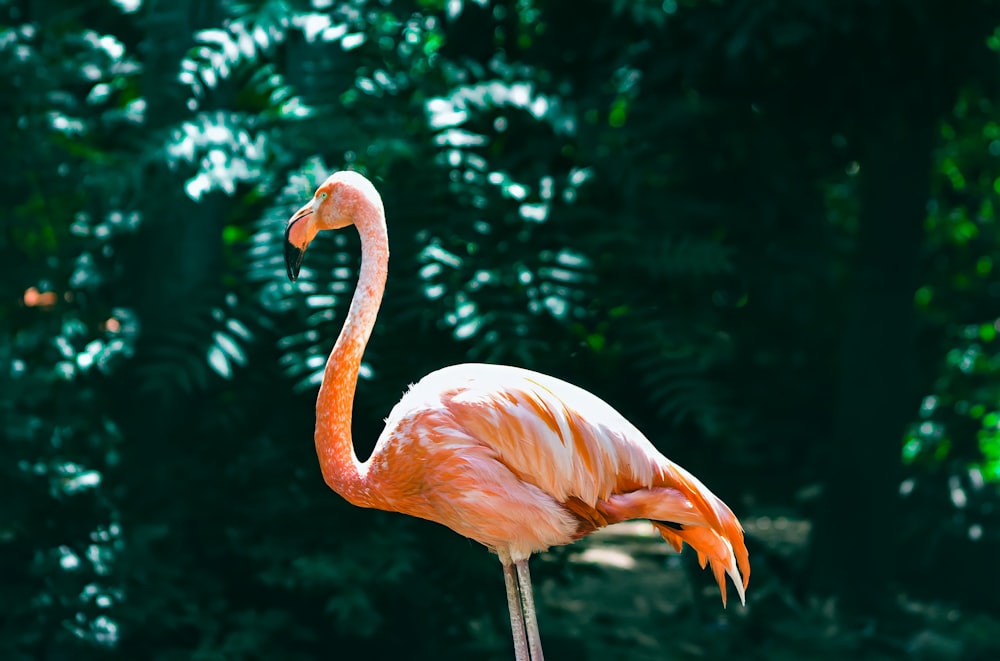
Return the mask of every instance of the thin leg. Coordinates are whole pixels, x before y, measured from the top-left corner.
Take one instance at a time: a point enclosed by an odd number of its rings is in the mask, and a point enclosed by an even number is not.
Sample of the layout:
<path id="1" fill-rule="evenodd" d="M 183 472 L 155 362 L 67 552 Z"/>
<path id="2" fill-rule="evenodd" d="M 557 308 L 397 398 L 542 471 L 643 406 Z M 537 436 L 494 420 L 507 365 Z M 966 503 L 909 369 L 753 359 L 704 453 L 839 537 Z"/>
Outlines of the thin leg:
<path id="1" fill-rule="evenodd" d="M 539 632 L 528 563 L 528 558 L 515 561 L 524 613 L 524 618 L 532 661 L 543 661 L 542 647 Z"/>
<path id="2" fill-rule="evenodd" d="M 511 624 L 516 661 L 531 661 L 525 634 L 525 627 L 519 590 L 514 566 L 510 558 L 502 555 L 500 557 L 503 568 L 505 585 Z"/>

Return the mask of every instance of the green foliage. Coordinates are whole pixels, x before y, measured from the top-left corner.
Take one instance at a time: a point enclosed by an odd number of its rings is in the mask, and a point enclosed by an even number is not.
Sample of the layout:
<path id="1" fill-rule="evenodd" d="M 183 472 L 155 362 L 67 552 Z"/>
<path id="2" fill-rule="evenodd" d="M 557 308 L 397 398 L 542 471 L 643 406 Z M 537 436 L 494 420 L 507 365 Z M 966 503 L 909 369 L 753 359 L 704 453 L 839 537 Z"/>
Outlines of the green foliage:
<path id="1" fill-rule="evenodd" d="M 428 524 L 349 507 L 324 488 L 311 446 L 314 393 L 357 277 L 358 239 L 347 232 L 316 240 L 296 284 L 286 281 L 283 244 L 286 220 L 332 171 L 352 167 L 372 177 L 387 203 L 393 257 L 385 304 L 363 367 L 353 419 L 360 455 L 366 455 L 398 393 L 429 370 L 464 360 L 503 362 L 549 371 L 589 388 L 626 413 L 662 450 L 700 476 L 738 510 L 798 507 L 797 495 L 855 479 L 832 470 L 841 438 L 834 429 L 846 384 L 842 344 L 858 278 L 868 185 L 928 204 L 914 306 L 916 327 L 865 328 L 868 347 L 916 340 L 912 373 L 891 375 L 897 388 L 916 392 L 909 430 L 866 440 L 886 448 L 903 442 L 902 516 L 885 534 L 913 548 L 885 589 L 944 565 L 950 551 L 985 559 L 997 548 L 997 486 L 1000 482 L 1000 352 L 997 272 L 1000 119 L 996 109 L 994 16 L 989 3 L 903 5 L 762 2 L 302 1 L 50 4 L 0 1 L 0 189 L 3 201 L 0 372 L 4 424 L 0 550 L 8 575 L 1 587 L 0 657 L 6 658 L 314 659 L 336 650 L 369 658 L 506 658 L 509 646 L 498 571 L 487 553 Z M 910 182 L 870 179 L 872 126 L 906 126 L 926 114 L 937 127 L 930 191 Z M 944 580 L 908 583 L 965 607 L 990 608 L 968 590 L 974 571 L 959 567 Z M 746 621 L 727 616 L 732 638 L 769 635 L 765 608 L 752 601 Z M 764 588 L 782 579 L 811 592 L 813 580 L 779 574 L 756 546 Z M 818 529 L 840 520 L 812 512 Z"/>
<path id="2" fill-rule="evenodd" d="M 140 319 L 116 298 L 111 285 L 118 276 L 118 248 L 133 233 L 140 219 L 130 207 L 133 180 L 124 173 L 120 134 L 128 132 L 142 116 L 132 97 L 137 65 L 117 36 L 81 26 L 67 11 L 54 11 L 43 24 L 20 20 L 16 5 L 0 2 L 0 66 L 5 88 L 0 188 L 5 202 L 4 229 L 0 245 L 5 265 L 0 346 L 4 433 L 2 544 L 6 569 L 3 600 L 6 606 L 0 638 L 0 656 L 23 660 L 59 654 L 85 659 L 114 650 L 122 633 L 113 614 L 125 600 L 124 582 L 119 570 L 119 555 L 126 544 L 115 496 L 121 485 L 117 472 L 126 440 L 111 411 L 106 383 L 133 357 Z M 67 182 L 86 182 L 86 190 Z"/>
<path id="3" fill-rule="evenodd" d="M 903 487 L 910 501 L 937 500 L 950 509 L 948 521 L 938 536 L 948 542 L 976 546 L 996 540 L 995 484 L 1000 483 L 1000 345 L 997 341 L 998 312 L 994 301 L 997 285 L 992 265 L 999 239 L 995 209 L 997 202 L 995 145 L 998 135 L 994 103 L 975 89 L 963 94 L 941 129 L 945 142 L 937 154 L 935 196 L 925 225 L 929 243 L 935 249 L 926 284 L 915 294 L 915 305 L 930 323 L 943 324 L 941 359 L 935 365 L 933 386 L 921 404 L 919 416 L 908 430 L 903 449 L 903 460 L 914 469 L 913 476 Z"/>

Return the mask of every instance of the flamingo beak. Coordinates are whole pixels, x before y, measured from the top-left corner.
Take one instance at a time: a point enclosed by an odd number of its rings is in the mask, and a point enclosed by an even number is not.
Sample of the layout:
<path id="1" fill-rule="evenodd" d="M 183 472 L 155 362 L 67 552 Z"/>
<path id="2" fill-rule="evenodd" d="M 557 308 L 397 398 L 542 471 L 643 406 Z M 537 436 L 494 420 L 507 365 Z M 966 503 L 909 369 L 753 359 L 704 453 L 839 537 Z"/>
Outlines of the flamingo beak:
<path id="1" fill-rule="evenodd" d="M 291 218 L 286 226 L 285 239 L 285 261 L 288 278 L 293 282 L 297 280 L 302 262 L 311 237 L 308 236 L 309 226 L 308 218 L 314 213 L 311 202 L 299 209 Z"/>

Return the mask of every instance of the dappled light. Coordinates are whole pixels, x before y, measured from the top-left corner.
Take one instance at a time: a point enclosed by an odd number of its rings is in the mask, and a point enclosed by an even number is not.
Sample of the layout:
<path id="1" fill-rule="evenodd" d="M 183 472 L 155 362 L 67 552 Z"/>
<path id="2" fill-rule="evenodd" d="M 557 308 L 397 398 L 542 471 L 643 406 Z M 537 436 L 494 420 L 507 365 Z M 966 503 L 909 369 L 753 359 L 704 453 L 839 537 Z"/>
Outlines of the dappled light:
<path id="1" fill-rule="evenodd" d="M 510 630 L 496 562 L 481 548 L 432 523 L 352 508 L 326 487 L 313 446 L 317 392 L 361 271 L 358 232 L 321 233 L 292 284 L 286 269 L 288 220 L 334 171 L 361 171 L 382 195 L 389 234 L 389 277 L 349 411 L 359 459 L 367 458 L 399 395 L 426 374 L 456 363 L 502 363 L 547 372 L 600 396 L 729 505 L 744 525 L 753 571 L 743 607 L 730 591 L 726 609 L 695 552 L 677 553 L 648 521 L 622 522 L 532 559 L 541 632 L 550 659 L 989 660 L 1000 658 L 1000 618 L 991 571 L 1000 553 L 1000 149 L 1000 5 L 993 3 L 772 2 L 460 0 L 0 1 L 0 187 L 4 297 L 0 309 L 0 409 L 3 413 L 0 659 L 198 659 L 310 661 L 324 658 L 511 659 Z"/>

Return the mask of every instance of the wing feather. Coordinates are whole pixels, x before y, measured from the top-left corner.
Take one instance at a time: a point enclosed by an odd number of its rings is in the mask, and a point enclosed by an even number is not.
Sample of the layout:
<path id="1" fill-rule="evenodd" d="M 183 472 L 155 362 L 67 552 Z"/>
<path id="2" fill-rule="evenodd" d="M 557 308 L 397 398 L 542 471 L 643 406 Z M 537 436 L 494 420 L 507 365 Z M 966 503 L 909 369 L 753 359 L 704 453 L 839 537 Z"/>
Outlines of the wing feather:
<path id="1" fill-rule="evenodd" d="M 435 442 L 477 443 L 521 481 L 547 495 L 578 521 L 576 537 L 613 522 L 638 518 L 650 518 L 667 541 L 677 548 L 685 541 L 696 549 L 702 562 L 710 561 L 725 602 L 725 574 L 731 577 L 742 601 L 749 576 L 749 561 L 741 527 L 733 512 L 695 477 L 663 456 L 636 427 L 601 399 L 582 389 L 553 377 L 513 367 L 481 364 L 461 364 L 433 372 L 412 387 L 387 419 L 387 434 L 419 412 L 433 411 Z M 389 439 L 384 433 L 380 446 Z"/>

